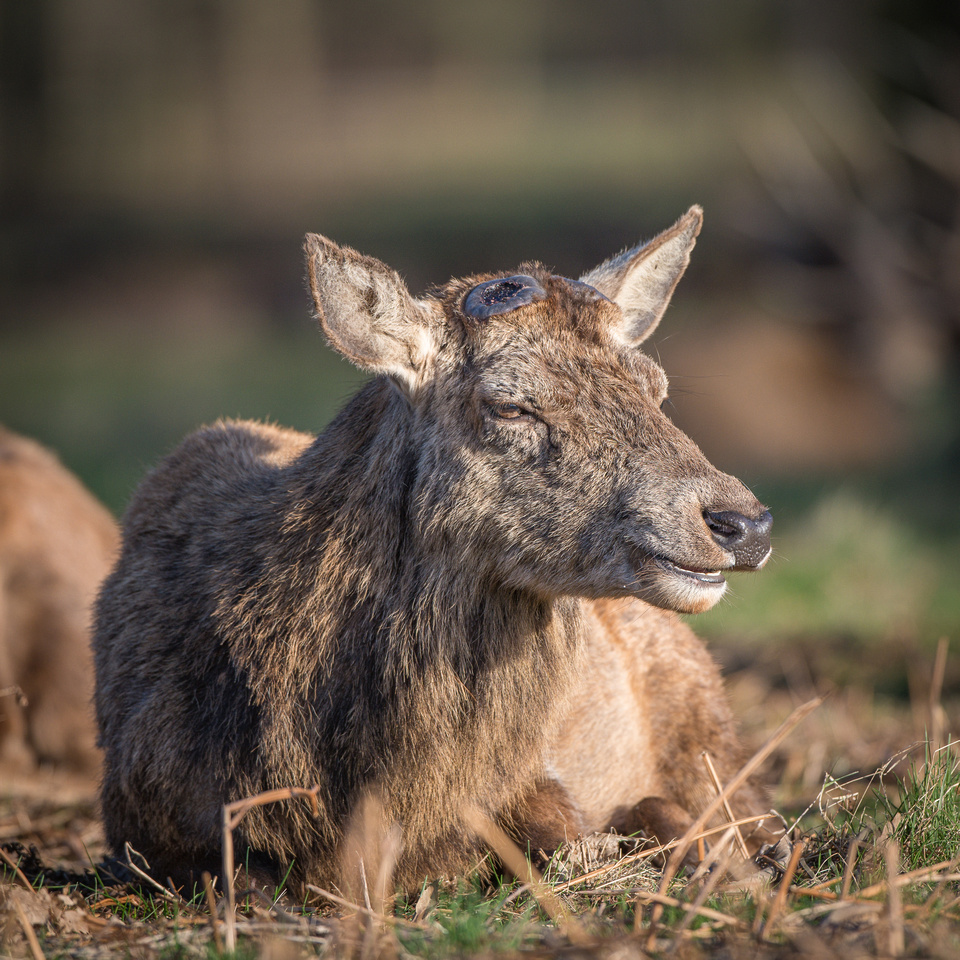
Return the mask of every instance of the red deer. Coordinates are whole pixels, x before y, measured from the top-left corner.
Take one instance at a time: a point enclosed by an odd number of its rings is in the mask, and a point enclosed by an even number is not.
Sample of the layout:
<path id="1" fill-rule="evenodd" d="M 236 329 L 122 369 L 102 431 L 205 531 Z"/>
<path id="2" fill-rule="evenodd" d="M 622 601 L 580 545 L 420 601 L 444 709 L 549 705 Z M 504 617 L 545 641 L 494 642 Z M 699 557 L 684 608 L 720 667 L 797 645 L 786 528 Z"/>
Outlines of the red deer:
<path id="1" fill-rule="evenodd" d="M 33 441 L 0 427 L 0 692 L 0 761 L 9 769 L 28 769 L 40 761 L 91 774 L 100 769 L 93 709 L 93 670 L 90 642 L 91 609 L 98 587 L 116 559 L 120 535 L 112 516 L 51 453 Z"/>
<path id="2" fill-rule="evenodd" d="M 478 849 L 460 815 L 469 803 L 540 849 L 607 827 L 671 838 L 715 795 L 700 755 L 708 749 L 722 779 L 736 771 L 741 753 L 716 666 L 675 612 L 706 611 L 725 593 L 724 571 L 759 569 L 769 555 L 771 515 L 739 481 L 716 470 L 662 411 L 668 384 L 662 369 L 638 347 L 660 321 L 699 232 L 702 212 L 696 206 L 664 233 L 572 281 L 530 262 L 513 274 L 471 276 L 416 299 L 387 265 L 316 235 L 306 237 L 308 271 L 318 319 L 332 347 L 373 376 L 319 437 L 252 422 L 221 422 L 193 434 L 145 479 L 126 512 L 122 555 L 99 597 L 95 639 L 96 705 L 105 757 L 102 803 L 108 841 L 119 852 L 127 840 L 165 877 L 218 868 L 221 803 L 270 789 L 319 784 L 319 817 L 298 802 L 257 808 L 239 826 L 239 840 L 265 869 L 323 885 L 335 881 L 345 824 L 361 797 L 375 791 L 403 836 L 396 881 L 404 886 L 469 867 Z M 734 813 L 763 811 L 758 790 L 751 785 L 734 797 Z"/>

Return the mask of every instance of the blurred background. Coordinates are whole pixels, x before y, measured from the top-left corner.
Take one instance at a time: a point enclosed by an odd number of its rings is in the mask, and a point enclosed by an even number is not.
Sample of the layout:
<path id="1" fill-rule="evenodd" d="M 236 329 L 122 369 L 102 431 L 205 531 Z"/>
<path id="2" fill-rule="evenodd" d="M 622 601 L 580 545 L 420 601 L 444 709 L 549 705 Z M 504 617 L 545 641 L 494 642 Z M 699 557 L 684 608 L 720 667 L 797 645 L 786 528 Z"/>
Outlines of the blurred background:
<path id="1" fill-rule="evenodd" d="M 751 658 L 775 640 L 813 651 L 883 649 L 883 656 L 847 658 L 853 672 L 878 670 L 877 685 L 905 692 L 914 650 L 928 651 L 960 624 L 960 35 L 956 9 L 934 0 L 662 0 L 487 0 L 473 5 L 442 0 L 13 0 L 0 9 L 0 421 L 49 445 L 118 514 L 144 471 L 194 427 L 221 416 L 258 417 L 316 432 L 360 382 L 360 375 L 328 351 L 310 319 L 299 243 L 307 230 L 321 232 L 396 266 L 416 291 L 452 276 L 538 259 L 571 277 L 665 227 L 696 201 L 706 208 L 705 226 L 691 267 L 651 347 L 670 374 L 676 416 L 718 466 L 741 476 L 774 511 L 777 555 L 762 576 L 737 579 L 725 605 L 695 623 L 727 652 L 752 641 Z"/>

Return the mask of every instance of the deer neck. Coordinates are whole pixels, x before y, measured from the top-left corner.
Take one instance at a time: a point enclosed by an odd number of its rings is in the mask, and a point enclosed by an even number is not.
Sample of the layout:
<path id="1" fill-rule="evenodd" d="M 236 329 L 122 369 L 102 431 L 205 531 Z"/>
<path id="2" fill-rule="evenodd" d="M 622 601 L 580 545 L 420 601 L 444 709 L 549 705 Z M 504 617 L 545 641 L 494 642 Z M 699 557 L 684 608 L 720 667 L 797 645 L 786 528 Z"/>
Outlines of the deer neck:
<path id="1" fill-rule="evenodd" d="M 329 730 L 330 735 L 351 739 L 348 749 L 379 757 L 412 751 L 422 758 L 436 744 L 458 743 L 464 774 L 475 764 L 479 773 L 493 751 L 506 764 L 534 754 L 563 702 L 575 668 L 583 631 L 581 602 L 574 598 L 547 598 L 499 583 L 486 570 L 472 568 L 447 546 L 424 537 L 415 494 L 419 451 L 413 413 L 391 387 L 373 381 L 301 458 L 294 499 L 307 512 L 289 525 L 310 542 L 323 544 L 319 559 L 303 550 L 305 568 L 295 580 L 310 584 L 305 612 L 319 637 L 310 672 L 301 678 L 312 690 L 322 689 L 331 725 L 349 715 L 351 730 Z"/>

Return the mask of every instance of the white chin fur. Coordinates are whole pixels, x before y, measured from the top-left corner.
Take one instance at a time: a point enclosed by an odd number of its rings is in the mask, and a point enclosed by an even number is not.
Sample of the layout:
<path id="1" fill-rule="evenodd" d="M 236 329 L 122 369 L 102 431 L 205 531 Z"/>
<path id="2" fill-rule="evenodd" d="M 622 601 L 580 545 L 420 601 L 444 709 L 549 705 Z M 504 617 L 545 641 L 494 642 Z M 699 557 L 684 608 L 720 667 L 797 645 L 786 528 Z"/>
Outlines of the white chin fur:
<path id="1" fill-rule="evenodd" d="M 705 583 L 686 578 L 662 573 L 645 593 L 645 599 L 659 607 L 681 613 L 700 613 L 710 609 L 722 598 L 727 588 L 726 580 L 716 583 Z"/>

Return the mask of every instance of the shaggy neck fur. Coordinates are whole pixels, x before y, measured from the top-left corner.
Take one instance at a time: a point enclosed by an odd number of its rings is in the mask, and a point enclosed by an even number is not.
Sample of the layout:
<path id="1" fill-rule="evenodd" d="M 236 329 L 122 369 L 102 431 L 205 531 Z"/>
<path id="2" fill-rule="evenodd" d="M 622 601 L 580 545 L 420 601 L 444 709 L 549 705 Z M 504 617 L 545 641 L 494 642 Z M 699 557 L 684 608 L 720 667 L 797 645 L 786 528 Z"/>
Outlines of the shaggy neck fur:
<path id="1" fill-rule="evenodd" d="M 260 744 L 277 745 L 265 764 L 271 775 L 264 788 L 300 784 L 300 773 L 324 763 L 327 816 L 320 821 L 342 824 L 365 791 L 375 790 L 385 798 L 387 816 L 402 823 L 405 846 L 398 877 L 464 865 L 427 863 L 422 857 L 439 837 L 458 833 L 460 805 L 473 802 L 493 815 L 536 777 L 544 729 L 553 722 L 575 668 L 581 630 L 578 600 L 550 600 L 492 583 L 489 572 L 463 566 L 461 549 L 424 532 L 444 527 L 417 513 L 420 447 L 413 410 L 383 379 L 369 384 L 321 437 L 274 477 L 261 496 L 262 512 L 255 520 L 274 528 L 250 539 L 270 551 L 259 558 L 259 571 L 220 603 L 223 634 L 234 638 L 233 658 L 247 677 L 270 678 L 269 686 L 249 688 L 261 718 Z M 282 859 L 285 852 L 270 808 L 260 808 L 244 826 L 251 843 Z M 317 837 L 327 848 L 340 837 Z M 303 821 L 297 829 L 318 829 Z"/>

